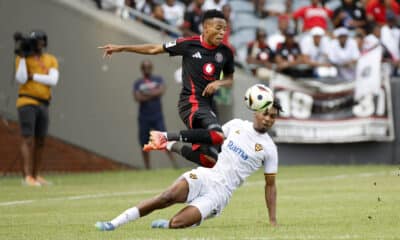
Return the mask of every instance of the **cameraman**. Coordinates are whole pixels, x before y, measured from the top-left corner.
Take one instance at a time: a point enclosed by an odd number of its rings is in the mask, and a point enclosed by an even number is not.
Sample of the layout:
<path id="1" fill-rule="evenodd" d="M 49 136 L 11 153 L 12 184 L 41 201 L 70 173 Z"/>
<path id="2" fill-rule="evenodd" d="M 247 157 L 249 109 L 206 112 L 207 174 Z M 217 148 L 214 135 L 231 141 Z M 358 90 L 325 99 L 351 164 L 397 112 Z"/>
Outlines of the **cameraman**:
<path id="1" fill-rule="evenodd" d="M 41 164 L 45 135 L 46 137 L 49 121 L 48 108 L 51 98 L 51 88 L 57 84 L 59 78 L 58 63 L 56 58 L 53 55 L 43 52 L 47 46 L 47 35 L 42 31 L 32 31 L 26 38 L 19 34 L 14 35 L 17 47 L 16 50 L 16 66 L 15 79 L 20 84 L 18 92 L 18 98 L 16 103 L 21 131 L 22 136 L 21 151 L 23 159 L 23 167 L 26 185 L 31 186 L 39 186 L 48 184 L 48 182 L 38 174 Z"/>

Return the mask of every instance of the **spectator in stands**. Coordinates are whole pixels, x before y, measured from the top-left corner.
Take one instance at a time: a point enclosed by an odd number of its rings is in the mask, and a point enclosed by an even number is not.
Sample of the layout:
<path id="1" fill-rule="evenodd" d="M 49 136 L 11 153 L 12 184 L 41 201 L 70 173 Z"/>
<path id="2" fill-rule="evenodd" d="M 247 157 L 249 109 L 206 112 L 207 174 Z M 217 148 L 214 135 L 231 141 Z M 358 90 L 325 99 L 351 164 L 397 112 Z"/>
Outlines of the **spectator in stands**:
<path id="1" fill-rule="evenodd" d="M 164 23 L 169 24 L 165 18 L 164 15 L 164 11 L 161 5 L 157 4 L 154 4 L 153 7 L 151 16 L 155 19 L 159 21 Z M 146 20 L 143 20 L 143 23 L 161 32 L 162 33 L 168 33 L 168 31 L 166 31 L 161 27 L 158 25 Z M 171 38 L 172 37 L 176 36 L 174 34 L 170 34 Z"/>
<path id="2" fill-rule="evenodd" d="M 171 25 L 176 27 L 180 27 L 183 23 L 184 10 L 183 6 L 176 2 L 176 0 L 166 0 L 165 3 L 162 4 L 162 6 L 164 13 L 165 20 Z"/>
<path id="3" fill-rule="evenodd" d="M 298 20 L 301 19 L 303 20 L 303 32 L 305 32 L 310 30 L 314 27 L 320 27 L 324 29 L 325 30 L 327 30 L 330 19 L 331 18 L 333 17 L 333 11 L 329 9 L 324 7 L 320 4 L 320 0 L 311 0 L 311 5 L 309 6 L 302 7 L 294 12 L 292 15 L 296 22 L 296 28 L 297 30 Z"/>
<path id="4" fill-rule="evenodd" d="M 400 7 L 399 3 L 394 0 L 369 0 L 366 6 L 367 19 L 372 22 L 375 22 L 381 25 L 386 24 L 386 22 L 387 14 L 392 13 L 397 16 L 400 14 Z"/>
<path id="5" fill-rule="evenodd" d="M 348 28 L 349 29 L 361 28 L 365 28 L 367 23 L 366 14 L 364 9 L 360 2 L 359 2 L 355 0 L 342 0 L 342 5 L 334 11 L 333 23 L 335 27 L 335 28 L 344 27 Z"/>
<path id="6" fill-rule="evenodd" d="M 275 33 L 269 36 L 267 42 L 268 42 L 268 46 L 275 52 L 278 45 L 279 44 L 284 42 L 285 40 L 285 38 L 284 33 L 289 29 L 290 19 L 288 15 L 284 14 L 283 14 L 278 17 L 278 32 Z"/>
<path id="7" fill-rule="evenodd" d="M 215 9 L 221 11 L 222 11 L 222 7 L 228 3 L 227 0 L 205 0 L 203 7 L 203 11 L 205 11 Z"/>
<path id="8" fill-rule="evenodd" d="M 193 0 L 193 2 L 188 6 L 187 10 L 184 15 L 184 22 L 182 28 L 184 38 L 185 37 L 189 36 L 193 36 L 201 34 L 202 30 L 202 24 L 201 24 L 203 12 L 202 7 L 204 3 L 204 0 Z"/>
<path id="9" fill-rule="evenodd" d="M 17 53 L 15 79 L 19 83 L 18 98 L 16 103 L 22 138 L 21 149 L 25 179 L 25 183 L 29 186 L 39 186 L 49 184 L 39 173 L 42 161 L 42 155 L 49 122 L 49 115 L 48 108 L 51 98 L 51 87 L 56 86 L 58 82 L 59 75 L 57 59 L 52 55 L 45 52 L 47 45 L 47 35 L 42 31 L 34 31 L 29 34 L 30 39 L 35 39 L 35 46 L 32 46 L 32 51 L 27 52 L 23 49 Z"/>
<path id="10" fill-rule="evenodd" d="M 166 87 L 163 78 L 152 74 L 153 66 L 152 62 L 149 60 L 144 60 L 141 64 L 141 69 L 143 76 L 135 81 L 133 87 L 133 97 L 139 104 L 138 125 L 140 143 L 142 147 L 148 143 L 150 130 L 166 131 L 162 109 L 161 98 L 165 91 Z M 149 152 L 142 151 L 142 155 L 146 169 L 151 169 Z M 165 151 L 172 164 L 176 168 L 177 166 L 176 161 L 170 151 Z"/>
<path id="11" fill-rule="evenodd" d="M 315 27 L 310 30 L 310 35 L 303 37 L 300 43 L 301 50 L 303 54 L 305 59 L 305 63 L 314 68 L 314 77 L 337 77 L 337 70 L 334 66 L 329 63 L 328 53 L 330 41 L 325 35 L 325 31 L 319 27 Z"/>
<path id="12" fill-rule="evenodd" d="M 165 14 L 162 5 L 156 4 L 152 6 L 153 7 L 151 16 L 156 19 L 164 23 L 167 23 L 168 25 L 168 21 L 165 18 Z M 157 26 L 152 25 L 152 27 L 156 27 L 158 30 L 162 30 Z"/>
<path id="13" fill-rule="evenodd" d="M 157 4 L 152 0 L 141 0 L 143 1 L 138 1 L 136 5 L 136 9 L 141 12 L 149 16 L 152 15 L 154 7 Z"/>
<path id="14" fill-rule="evenodd" d="M 335 65 L 338 69 L 338 74 L 341 79 L 348 81 L 353 81 L 355 77 L 355 66 L 359 57 L 360 57 L 360 52 L 357 45 L 357 42 L 353 39 L 349 37 L 349 32 L 347 28 L 342 27 L 335 30 L 333 35 L 337 38 L 333 40 L 329 52 L 329 59 L 331 63 Z"/>
<path id="15" fill-rule="evenodd" d="M 246 61 L 250 66 L 251 70 L 256 77 L 263 80 L 269 80 L 272 73 L 271 69 L 273 68 L 272 64 L 274 60 L 274 54 L 267 44 L 266 41 L 267 34 L 263 29 L 259 28 L 256 31 L 255 40 L 248 44 L 247 53 L 247 57 Z"/>
<path id="16" fill-rule="evenodd" d="M 126 3 L 131 3 L 129 0 L 129 2 L 125 0 L 106 0 L 108 1 L 102 0 L 100 3 L 101 8 L 106 10 L 115 12 L 116 15 L 121 17 L 125 19 L 129 16 L 129 12 L 125 9 Z"/>
<path id="17" fill-rule="evenodd" d="M 390 61 L 393 66 L 393 72 L 396 76 L 397 72 L 396 70 L 400 67 L 400 30 L 396 24 L 397 24 L 396 20 L 396 16 L 392 13 L 391 13 L 387 15 L 387 24 L 383 25 L 381 29 L 380 34 L 380 38 L 383 45 L 388 51 L 390 55 Z"/>
<path id="18" fill-rule="evenodd" d="M 354 38 L 357 44 L 358 48 L 360 52 L 360 54 L 363 50 L 362 47 L 363 49 L 363 44 L 365 36 L 365 31 L 358 31 L 357 32 L 358 28 L 355 33 L 355 34 Z"/>
<path id="19" fill-rule="evenodd" d="M 300 77 L 311 77 L 313 74 L 312 69 L 305 65 L 305 60 L 300 48 L 299 44 L 296 42 L 295 37 L 296 34 L 294 30 L 290 29 L 285 32 L 285 41 L 278 45 L 275 58 L 277 66 L 277 70 L 282 73 L 295 78 Z"/>
<path id="20" fill-rule="evenodd" d="M 262 18 L 268 17 L 271 16 L 277 16 L 281 13 L 272 9 L 266 9 L 267 4 L 266 0 L 255 0 L 253 1 L 254 7 L 254 12 L 257 17 Z"/>

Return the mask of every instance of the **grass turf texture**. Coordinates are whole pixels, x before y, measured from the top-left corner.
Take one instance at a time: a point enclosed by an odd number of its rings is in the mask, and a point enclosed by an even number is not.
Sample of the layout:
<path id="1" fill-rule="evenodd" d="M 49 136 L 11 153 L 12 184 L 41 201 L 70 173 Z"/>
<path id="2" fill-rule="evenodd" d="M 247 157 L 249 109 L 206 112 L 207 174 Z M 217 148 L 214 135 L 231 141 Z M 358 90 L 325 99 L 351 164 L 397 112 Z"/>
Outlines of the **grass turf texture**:
<path id="1" fill-rule="evenodd" d="M 95 222 L 101 220 L 109 220 L 135 204 L 160 192 L 168 186 L 187 169 L 167 170 L 111 172 L 96 174 L 49 175 L 48 179 L 55 185 L 38 188 L 22 186 L 20 177 L 0 177 L 0 239 L 153 239 L 194 239 L 198 240 L 213 239 L 331 239 L 400 239 L 400 166 L 308 166 L 306 167 L 281 167 L 277 176 L 278 198 L 278 228 L 272 228 L 267 223 L 267 211 L 264 200 L 264 178 L 261 170 L 250 177 L 245 184 L 234 193 L 230 203 L 225 209 L 220 217 L 205 221 L 200 227 L 176 230 L 150 229 L 151 220 L 162 218 L 170 218 L 184 205 L 178 205 L 155 212 L 135 222 L 127 224 L 113 232 L 99 232 L 94 227 Z"/>

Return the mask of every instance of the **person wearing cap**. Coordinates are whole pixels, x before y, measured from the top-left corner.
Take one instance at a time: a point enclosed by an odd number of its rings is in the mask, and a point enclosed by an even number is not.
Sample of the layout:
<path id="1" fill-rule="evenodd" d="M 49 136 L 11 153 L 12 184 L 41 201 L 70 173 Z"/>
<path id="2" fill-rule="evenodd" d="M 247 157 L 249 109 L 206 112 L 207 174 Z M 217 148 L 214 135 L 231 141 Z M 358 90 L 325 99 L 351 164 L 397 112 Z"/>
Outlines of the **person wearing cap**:
<path id="1" fill-rule="evenodd" d="M 343 27 L 335 30 L 334 33 L 335 38 L 330 45 L 328 56 L 331 63 L 335 65 L 338 69 L 338 73 L 340 78 L 347 81 L 353 81 L 355 77 L 355 66 L 357 61 L 360 56 L 360 52 L 358 48 L 357 43 L 354 39 L 349 37 L 349 30 Z"/>
<path id="2" fill-rule="evenodd" d="M 277 71 L 289 76 L 294 77 L 312 77 L 312 69 L 308 68 L 302 68 L 305 63 L 304 57 L 302 53 L 299 45 L 295 39 L 296 32 L 292 29 L 288 29 L 285 33 L 285 40 L 283 43 L 279 44 L 277 48 L 275 60 L 277 65 Z"/>
<path id="3" fill-rule="evenodd" d="M 325 30 L 319 27 L 315 27 L 310 30 L 310 35 L 303 37 L 300 44 L 301 50 L 304 56 L 306 63 L 314 69 L 314 73 L 315 77 L 336 77 L 337 73 L 336 68 L 329 63 L 328 59 L 329 39 L 325 35 Z"/>

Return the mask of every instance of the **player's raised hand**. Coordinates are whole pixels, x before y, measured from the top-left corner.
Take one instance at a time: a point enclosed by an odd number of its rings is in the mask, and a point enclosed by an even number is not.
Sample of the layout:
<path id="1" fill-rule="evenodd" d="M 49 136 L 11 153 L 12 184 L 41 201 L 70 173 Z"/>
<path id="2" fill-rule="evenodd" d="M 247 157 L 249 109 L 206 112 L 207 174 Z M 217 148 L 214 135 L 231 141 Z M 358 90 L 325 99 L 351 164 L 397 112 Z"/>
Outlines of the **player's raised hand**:
<path id="1" fill-rule="evenodd" d="M 207 85 L 202 93 L 202 96 L 210 96 L 216 92 L 219 88 L 220 87 L 219 82 L 220 81 L 214 81 L 212 82 Z"/>
<path id="2" fill-rule="evenodd" d="M 100 49 L 104 49 L 102 50 L 104 51 L 103 58 L 107 57 L 111 57 L 112 53 L 117 52 L 121 52 L 122 50 L 122 48 L 118 45 L 108 44 L 106 45 L 97 47 Z"/>

